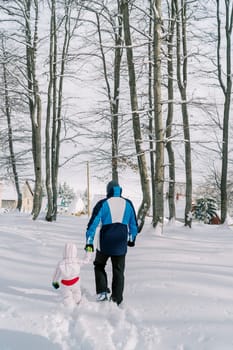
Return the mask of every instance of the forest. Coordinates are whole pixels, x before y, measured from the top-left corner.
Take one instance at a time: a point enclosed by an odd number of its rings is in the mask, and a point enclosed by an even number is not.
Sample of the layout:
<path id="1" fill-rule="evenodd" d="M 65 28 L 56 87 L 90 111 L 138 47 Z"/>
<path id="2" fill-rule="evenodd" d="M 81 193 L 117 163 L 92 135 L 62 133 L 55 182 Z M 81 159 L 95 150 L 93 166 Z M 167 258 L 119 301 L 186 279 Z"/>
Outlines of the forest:
<path id="1" fill-rule="evenodd" d="M 185 189 L 184 225 L 192 227 L 192 215 L 193 195 L 197 186 L 200 197 L 211 196 L 219 205 L 221 223 L 225 222 L 233 201 L 232 164 L 232 45 L 233 1 L 228 0 L 0 0 L 0 179 L 12 178 L 17 191 L 19 211 L 22 204 L 22 183 L 26 178 L 34 182 L 32 219 L 36 220 L 41 210 L 42 197 L 45 190 L 48 202 L 46 217 L 47 222 L 56 220 L 59 182 L 59 170 L 89 161 L 99 177 L 104 179 L 106 175 L 117 181 L 126 168 L 136 172 L 140 182 L 141 203 L 137 213 L 140 231 L 150 209 L 154 228 L 163 224 L 165 196 L 168 201 L 170 222 L 176 218 L 176 197 L 178 183 L 183 182 Z"/>

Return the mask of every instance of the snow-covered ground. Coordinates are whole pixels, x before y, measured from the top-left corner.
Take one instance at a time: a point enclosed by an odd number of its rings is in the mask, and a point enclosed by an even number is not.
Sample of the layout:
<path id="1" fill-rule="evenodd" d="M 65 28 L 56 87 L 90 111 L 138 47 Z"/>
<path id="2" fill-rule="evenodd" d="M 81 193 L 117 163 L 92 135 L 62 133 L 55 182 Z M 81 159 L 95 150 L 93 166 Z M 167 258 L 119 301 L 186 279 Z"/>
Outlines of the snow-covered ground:
<path id="1" fill-rule="evenodd" d="M 71 311 L 67 310 L 62 306 L 59 291 L 52 288 L 51 281 L 55 267 L 62 254 L 64 244 L 69 241 L 77 242 L 80 258 L 84 254 L 86 218 L 70 217 L 59 217 L 57 223 L 48 223 L 41 219 L 34 222 L 26 215 L 8 213 L 0 215 L 0 350 L 122 350 L 233 350 L 233 230 L 224 226 L 212 226 L 196 223 L 189 229 L 178 223 L 164 227 L 163 235 L 159 236 L 155 234 L 148 221 L 143 231 L 138 237 L 135 248 L 129 248 L 127 256 L 124 304 L 120 308 L 110 302 L 96 303 L 95 298 L 94 276 L 92 263 L 83 267 L 81 274 L 83 297 L 81 304 Z M 109 276 L 111 271 L 108 265 Z"/>

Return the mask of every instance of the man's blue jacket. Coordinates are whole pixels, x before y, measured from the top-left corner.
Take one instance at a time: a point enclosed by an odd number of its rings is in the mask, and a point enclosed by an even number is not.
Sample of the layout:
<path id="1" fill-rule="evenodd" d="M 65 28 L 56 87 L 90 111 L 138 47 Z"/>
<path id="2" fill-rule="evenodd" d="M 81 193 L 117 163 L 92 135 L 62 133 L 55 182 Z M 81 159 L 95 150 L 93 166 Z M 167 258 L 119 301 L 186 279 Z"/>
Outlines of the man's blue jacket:
<path id="1" fill-rule="evenodd" d="M 133 205 L 130 200 L 121 197 L 122 188 L 118 186 L 114 186 L 108 194 L 106 198 L 99 201 L 94 208 L 87 227 L 86 236 L 86 244 L 93 244 L 96 230 L 99 224 L 101 224 L 99 235 L 99 239 L 97 245 L 97 249 L 104 254 L 110 256 L 118 256 L 125 255 L 127 251 L 127 242 L 129 241 L 133 242 L 137 236 L 138 229 L 135 211 Z"/>

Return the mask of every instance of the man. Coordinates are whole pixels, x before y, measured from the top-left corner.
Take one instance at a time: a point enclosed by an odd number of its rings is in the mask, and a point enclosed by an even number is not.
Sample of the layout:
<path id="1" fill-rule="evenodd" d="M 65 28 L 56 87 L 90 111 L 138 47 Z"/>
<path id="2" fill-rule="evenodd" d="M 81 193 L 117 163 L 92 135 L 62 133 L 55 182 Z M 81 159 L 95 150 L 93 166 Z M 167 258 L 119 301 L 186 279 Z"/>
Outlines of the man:
<path id="1" fill-rule="evenodd" d="M 124 280 L 125 258 L 127 251 L 127 246 L 133 247 L 135 245 L 135 241 L 138 229 L 135 211 L 133 205 L 130 200 L 121 197 L 122 189 L 116 181 L 110 181 L 107 186 L 107 197 L 99 201 L 94 208 L 89 222 L 87 227 L 86 236 L 86 245 L 85 250 L 94 251 L 94 247 L 93 244 L 96 230 L 100 222 L 101 225 L 94 264 L 95 278 L 97 298 L 98 301 L 108 300 L 107 294 L 109 291 L 108 286 L 107 275 L 105 269 L 107 261 L 110 257 L 112 265 L 112 287 L 111 300 L 119 305 L 123 299 Z"/>

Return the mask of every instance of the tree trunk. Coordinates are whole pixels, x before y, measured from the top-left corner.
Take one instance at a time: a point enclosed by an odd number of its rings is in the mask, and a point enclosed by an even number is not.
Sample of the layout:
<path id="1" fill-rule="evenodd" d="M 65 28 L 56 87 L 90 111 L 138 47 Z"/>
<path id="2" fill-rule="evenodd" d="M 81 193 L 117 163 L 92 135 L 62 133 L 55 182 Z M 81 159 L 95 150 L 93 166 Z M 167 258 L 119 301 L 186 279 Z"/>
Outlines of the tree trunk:
<path id="1" fill-rule="evenodd" d="M 35 10 L 34 17 L 34 35 L 32 38 L 31 23 L 31 1 L 29 0 L 26 2 L 25 15 L 26 41 L 27 77 L 28 84 L 29 102 L 29 106 L 30 116 L 32 128 L 32 149 L 34 164 L 35 180 L 35 184 L 33 200 L 33 220 L 37 219 L 41 209 L 42 197 L 42 180 L 41 157 L 41 103 L 37 79 L 36 64 L 37 53 L 38 31 L 38 1 L 36 0 L 34 2 Z"/>
<path id="2" fill-rule="evenodd" d="M 226 221 L 228 208 L 227 182 L 228 178 L 228 155 L 229 133 L 229 122 L 231 101 L 232 87 L 232 78 L 231 55 L 232 55 L 231 48 L 231 42 L 233 19 L 233 6 L 229 1 L 225 0 L 225 27 L 226 49 L 225 48 L 226 56 L 226 82 L 223 81 L 223 75 L 221 59 L 221 26 L 220 9 L 220 5 L 219 0 L 216 0 L 217 6 L 217 14 L 218 34 L 217 53 L 218 73 L 218 77 L 220 85 L 224 95 L 224 104 L 223 125 L 222 148 L 222 159 L 221 182 L 221 222 L 223 223 Z"/>
<path id="3" fill-rule="evenodd" d="M 10 155 L 10 161 L 13 173 L 14 181 L 16 189 L 17 195 L 17 208 L 20 212 L 21 211 L 22 205 L 22 194 L 20 188 L 19 179 L 17 169 L 15 154 L 14 149 L 13 134 L 11 118 L 10 104 L 9 93 L 8 85 L 7 72 L 6 63 L 5 58 L 6 60 L 6 54 L 3 42 L 2 43 L 3 55 L 4 59 L 2 64 L 3 66 L 3 82 L 4 86 L 3 90 L 5 106 L 4 108 L 7 119 L 8 131 L 8 140 Z"/>
<path id="4" fill-rule="evenodd" d="M 136 86 L 136 77 L 133 57 L 133 53 L 131 37 L 129 19 L 129 15 L 128 0 L 122 0 L 121 5 L 122 5 L 123 21 L 125 42 L 126 48 L 129 79 L 130 96 L 132 115 L 134 137 L 140 176 L 142 193 L 143 197 L 142 202 L 138 211 L 139 233 L 144 225 L 145 218 L 148 211 L 150 207 L 150 198 L 149 181 L 145 153 L 142 147 L 142 139 L 140 123 L 140 119 L 138 111 L 137 89 Z"/>
<path id="5" fill-rule="evenodd" d="M 191 229 L 192 222 L 192 218 L 191 214 L 192 210 L 192 178 L 191 155 L 191 143 L 190 136 L 189 119 L 187 101 L 187 71 L 188 63 L 186 29 L 186 0 L 181 0 L 181 10 L 179 7 L 179 0 L 175 0 L 176 14 L 177 19 L 176 23 L 177 43 L 177 75 L 178 85 L 181 97 L 182 108 L 183 126 L 184 139 L 185 147 L 185 164 L 186 186 L 186 195 L 185 218 L 185 226 L 189 226 Z"/>
<path id="6" fill-rule="evenodd" d="M 154 215 L 155 211 L 156 200 L 155 193 L 155 161 L 154 140 L 154 122 L 153 124 L 154 119 L 152 114 L 153 108 L 153 64 L 152 60 L 153 54 L 153 41 L 152 39 L 153 35 L 152 30 L 153 32 L 153 3 L 152 5 L 153 0 L 150 0 L 149 19 L 149 37 L 151 38 L 148 43 L 148 96 L 149 112 L 148 110 L 149 124 L 149 138 L 150 160 L 151 178 L 152 200 L 152 212 Z"/>
<path id="7" fill-rule="evenodd" d="M 118 22 L 118 29 L 115 33 L 115 46 L 114 69 L 114 90 L 112 114 L 112 171 L 112 179 L 118 181 L 118 130 L 119 106 L 120 84 L 120 72 L 121 68 L 122 50 L 122 15 L 121 8 L 120 4 L 118 0 L 118 14 L 117 18 Z"/>
<path id="8" fill-rule="evenodd" d="M 58 56 L 57 31 L 56 0 L 51 0 L 51 14 L 50 37 L 50 76 L 48 88 L 47 114 L 46 135 L 46 164 L 47 168 L 46 177 L 46 185 L 48 197 L 48 208 L 46 216 L 46 221 L 52 221 L 56 220 L 57 216 L 58 181 L 59 164 L 60 154 L 60 143 L 62 119 L 63 91 L 65 68 L 72 32 L 70 25 L 72 6 L 72 0 L 70 0 L 65 3 L 64 25 L 64 36 L 62 48 L 60 70 L 58 76 Z M 51 118 L 52 122 L 51 139 L 50 138 L 50 128 Z M 53 97 L 51 101 L 50 95 Z"/>
<path id="9" fill-rule="evenodd" d="M 121 8 L 118 0 L 118 14 L 119 12 L 118 21 L 118 29 L 114 28 L 115 44 L 114 55 L 115 53 L 114 62 L 114 78 L 113 97 L 112 94 L 110 84 L 108 77 L 107 67 L 105 55 L 103 48 L 101 31 L 100 20 L 100 15 L 96 13 L 98 33 L 100 48 L 101 55 L 103 64 L 104 75 L 109 103 L 110 108 L 111 124 L 111 131 L 112 153 L 112 179 L 118 182 L 118 120 L 119 104 L 120 82 L 120 73 L 122 53 L 122 23 Z"/>
<path id="10" fill-rule="evenodd" d="M 50 38 L 49 61 L 49 79 L 47 97 L 47 109 L 46 120 L 45 139 L 45 143 L 46 147 L 45 151 L 46 173 L 46 180 L 47 202 L 47 206 L 46 221 L 52 221 L 53 213 L 53 194 L 51 184 L 51 163 L 50 158 L 51 154 L 50 141 L 51 143 L 50 136 L 51 119 L 52 93 L 53 70 L 53 64 L 54 60 L 53 55 L 54 39 L 54 35 L 55 29 L 54 24 L 55 11 L 54 2 L 52 2 L 51 6 L 51 10 L 50 33 Z"/>
<path id="11" fill-rule="evenodd" d="M 168 78 L 168 107 L 166 127 L 166 139 L 167 141 L 166 146 L 168 155 L 169 165 L 169 181 L 168 196 L 169 218 L 170 221 L 174 219 L 176 215 L 175 208 L 175 158 L 171 140 L 172 134 L 172 128 L 174 109 L 174 102 L 173 104 L 174 96 L 174 89 L 173 82 L 174 78 L 173 61 L 173 48 L 174 44 L 173 44 L 175 24 L 175 9 L 174 2 L 175 1 L 171 0 L 170 5 L 170 17 L 168 31 L 168 40 L 167 44 L 168 50 L 167 64 Z"/>
<path id="12" fill-rule="evenodd" d="M 156 153 L 155 170 L 155 180 L 154 184 L 155 190 L 155 211 L 153 214 L 153 226 L 156 227 L 160 223 L 162 224 L 164 220 L 164 132 L 162 116 L 161 88 L 161 0 L 156 0 L 154 6 L 154 69 L 154 108 L 155 130 Z"/>

